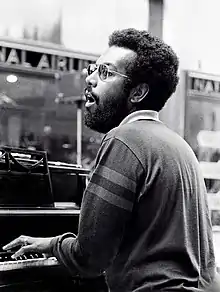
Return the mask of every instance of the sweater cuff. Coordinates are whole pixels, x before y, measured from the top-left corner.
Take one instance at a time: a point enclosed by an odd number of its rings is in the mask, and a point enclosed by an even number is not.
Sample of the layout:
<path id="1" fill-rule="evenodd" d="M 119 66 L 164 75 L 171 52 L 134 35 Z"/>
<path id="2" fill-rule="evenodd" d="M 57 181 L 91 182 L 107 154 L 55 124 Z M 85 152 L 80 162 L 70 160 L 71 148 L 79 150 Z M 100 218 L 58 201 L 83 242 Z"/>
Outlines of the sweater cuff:
<path id="1" fill-rule="evenodd" d="M 59 254 L 60 248 L 64 239 L 69 238 L 71 237 L 76 238 L 76 235 L 73 233 L 67 232 L 69 233 L 66 233 L 62 235 L 53 237 L 50 242 L 50 244 L 49 248 L 50 252 L 53 256 L 56 256 L 58 252 Z"/>

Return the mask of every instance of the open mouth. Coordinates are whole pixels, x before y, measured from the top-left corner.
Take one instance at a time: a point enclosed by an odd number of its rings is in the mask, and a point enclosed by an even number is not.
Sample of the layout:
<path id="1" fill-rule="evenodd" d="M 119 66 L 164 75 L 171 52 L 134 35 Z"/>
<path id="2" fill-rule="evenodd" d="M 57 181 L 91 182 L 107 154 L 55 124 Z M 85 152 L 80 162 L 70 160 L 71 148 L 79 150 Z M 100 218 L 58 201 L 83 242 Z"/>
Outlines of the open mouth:
<path id="1" fill-rule="evenodd" d="M 85 94 L 86 100 L 85 107 L 89 107 L 96 103 L 96 99 L 95 98 L 92 94 L 88 89 L 85 89 Z"/>

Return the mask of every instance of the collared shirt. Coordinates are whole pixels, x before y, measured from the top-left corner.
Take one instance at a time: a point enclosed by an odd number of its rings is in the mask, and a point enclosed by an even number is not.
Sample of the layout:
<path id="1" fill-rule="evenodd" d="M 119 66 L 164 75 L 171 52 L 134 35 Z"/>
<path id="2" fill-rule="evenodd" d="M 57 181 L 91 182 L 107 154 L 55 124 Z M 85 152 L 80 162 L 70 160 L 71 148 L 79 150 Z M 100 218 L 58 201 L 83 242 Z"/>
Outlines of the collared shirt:
<path id="1" fill-rule="evenodd" d="M 157 111 L 149 110 L 141 110 L 133 112 L 132 113 L 125 117 L 122 121 L 119 126 L 123 125 L 124 124 L 133 122 L 139 120 L 154 120 L 160 122 L 159 117 L 159 113 Z"/>

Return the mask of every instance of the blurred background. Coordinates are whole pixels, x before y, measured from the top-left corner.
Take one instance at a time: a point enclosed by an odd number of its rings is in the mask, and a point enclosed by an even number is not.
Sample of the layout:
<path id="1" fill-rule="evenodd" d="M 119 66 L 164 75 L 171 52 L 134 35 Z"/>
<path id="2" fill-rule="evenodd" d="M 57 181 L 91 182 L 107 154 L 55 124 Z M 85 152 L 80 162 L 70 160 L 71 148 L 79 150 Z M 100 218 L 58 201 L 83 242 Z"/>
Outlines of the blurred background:
<path id="1" fill-rule="evenodd" d="M 207 160 L 216 159 L 216 151 L 208 149 L 202 149 L 197 136 L 201 130 L 216 131 L 220 129 L 219 101 L 220 93 L 220 60 L 219 51 L 220 43 L 217 36 L 220 4 L 218 0 L 141 0 L 114 0 L 110 1 L 96 0 L 61 0 L 12 0 L 0 2 L 3 13 L 0 22 L 0 144 L 39 149 L 46 149 L 50 160 L 62 161 L 81 164 L 90 167 L 93 163 L 101 139 L 100 135 L 85 128 L 82 122 L 83 116 L 82 112 L 83 104 L 81 93 L 84 85 L 83 69 L 90 63 L 95 61 L 107 46 L 108 36 L 113 30 L 130 27 L 145 29 L 162 38 L 173 47 L 180 58 L 180 81 L 177 91 L 161 113 L 161 119 L 173 129 L 187 140 L 199 158 Z"/>
<path id="2" fill-rule="evenodd" d="M 83 106 L 84 102 L 82 92 L 84 85 L 84 68 L 90 63 L 95 61 L 107 46 L 108 36 L 113 30 L 131 27 L 147 30 L 160 37 L 167 43 L 173 47 L 180 59 L 180 81 L 176 91 L 160 114 L 160 119 L 180 135 L 189 143 L 200 162 L 206 183 L 212 216 L 213 230 L 218 234 L 220 219 L 219 213 L 220 207 L 220 74 L 220 43 L 218 34 L 220 23 L 219 13 L 220 7 L 220 0 L 92 0 L 20 0 L 0 1 L 1 6 L 0 31 L 0 145 L 6 145 L 47 151 L 49 160 L 77 164 L 90 169 L 93 167 L 95 158 L 102 136 L 88 129 L 83 126 Z M 220 246 L 220 239 L 215 235 L 216 246 Z"/>

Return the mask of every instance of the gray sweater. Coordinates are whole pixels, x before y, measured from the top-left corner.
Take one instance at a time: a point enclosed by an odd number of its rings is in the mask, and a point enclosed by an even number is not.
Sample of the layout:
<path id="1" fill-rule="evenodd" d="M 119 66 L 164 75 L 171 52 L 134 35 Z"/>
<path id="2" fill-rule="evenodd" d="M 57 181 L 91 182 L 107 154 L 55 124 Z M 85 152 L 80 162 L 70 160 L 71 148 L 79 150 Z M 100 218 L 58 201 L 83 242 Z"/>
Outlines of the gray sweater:
<path id="1" fill-rule="evenodd" d="M 76 238 L 68 234 L 54 238 L 51 242 L 51 250 L 61 263 L 74 275 L 78 274 L 84 277 L 96 277 L 105 271 L 108 284 L 111 292 L 168 291 L 206 291 L 207 287 L 212 284 L 215 273 L 215 261 L 213 249 L 212 234 L 204 180 L 200 171 L 198 162 L 192 150 L 184 140 L 161 123 L 153 120 L 137 120 L 130 123 L 126 123 L 110 131 L 103 139 L 96 161 L 96 166 L 84 194 L 79 223 L 78 234 Z"/>

